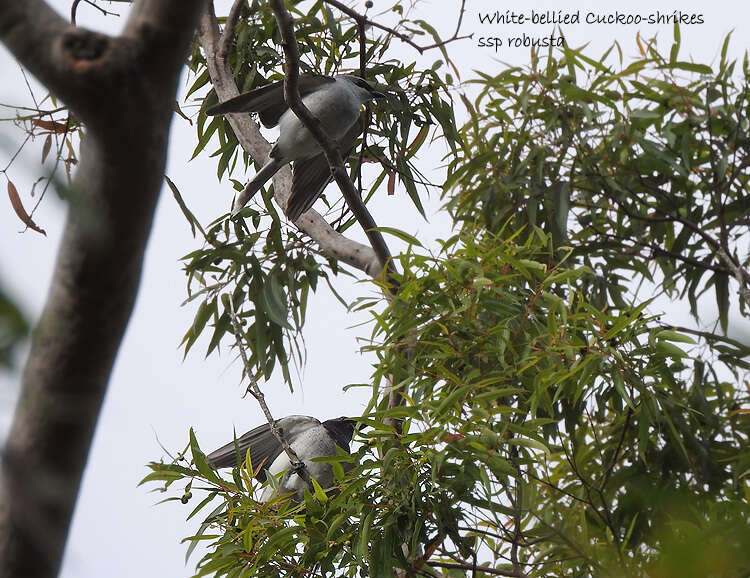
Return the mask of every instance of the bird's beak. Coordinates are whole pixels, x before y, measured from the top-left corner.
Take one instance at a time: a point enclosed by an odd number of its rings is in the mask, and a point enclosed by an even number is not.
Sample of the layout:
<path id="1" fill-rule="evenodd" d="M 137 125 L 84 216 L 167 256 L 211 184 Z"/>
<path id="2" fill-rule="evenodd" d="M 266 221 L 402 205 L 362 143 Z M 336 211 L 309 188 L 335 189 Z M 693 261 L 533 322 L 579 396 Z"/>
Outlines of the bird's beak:
<path id="1" fill-rule="evenodd" d="M 388 95 L 384 93 L 372 90 L 371 94 L 371 98 L 374 99 L 387 99 Z"/>

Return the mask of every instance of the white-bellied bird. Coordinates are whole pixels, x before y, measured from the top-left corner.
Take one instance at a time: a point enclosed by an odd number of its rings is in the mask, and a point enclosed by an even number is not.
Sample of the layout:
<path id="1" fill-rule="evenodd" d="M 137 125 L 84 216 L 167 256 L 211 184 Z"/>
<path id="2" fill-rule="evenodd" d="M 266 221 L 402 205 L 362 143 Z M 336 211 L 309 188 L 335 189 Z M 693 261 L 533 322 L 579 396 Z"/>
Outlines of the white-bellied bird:
<path id="1" fill-rule="evenodd" d="M 322 421 L 310 416 L 293 415 L 276 420 L 275 424 L 280 430 L 282 436 L 304 464 L 309 474 L 325 489 L 334 485 L 334 473 L 330 463 L 312 461 L 315 457 L 334 456 L 338 454 L 337 447 L 348 453 L 356 422 L 352 419 L 343 417 Z M 263 483 L 269 474 L 278 477 L 281 473 L 285 472 L 278 485 L 278 494 L 295 493 L 294 499 L 302 501 L 306 483 L 294 470 L 288 456 L 273 433 L 270 424 L 266 423 L 251 430 L 238 438 L 207 455 L 207 460 L 215 467 L 233 467 L 244 461 L 248 449 L 253 469 L 258 470 L 256 478 Z M 274 486 L 268 485 L 261 496 L 260 501 L 267 501 L 275 495 Z"/>
<path id="2" fill-rule="evenodd" d="M 294 162 L 291 194 L 284 212 L 290 220 L 294 221 L 312 206 L 332 179 L 328 163 L 318 142 L 289 107 L 284 98 L 283 81 L 279 81 L 237 96 L 206 110 L 206 114 L 215 115 L 233 112 L 250 112 L 258 114 L 261 122 L 267 128 L 279 125 L 279 138 L 270 150 L 269 158 L 236 199 L 233 209 L 233 215 L 237 213 L 264 184 L 289 162 Z M 337 141 L 341 151 L 345 156 L 351 150 L 360 132 L 360 106 L 371 99 L 386 98 L 385 94 L 378 92 L 362 78 L 352 75 L 327 76 L 323 75 L 306 74 L 300 76 L 298 87 L 302 102 L 319 121 L 329 137 Z"/>

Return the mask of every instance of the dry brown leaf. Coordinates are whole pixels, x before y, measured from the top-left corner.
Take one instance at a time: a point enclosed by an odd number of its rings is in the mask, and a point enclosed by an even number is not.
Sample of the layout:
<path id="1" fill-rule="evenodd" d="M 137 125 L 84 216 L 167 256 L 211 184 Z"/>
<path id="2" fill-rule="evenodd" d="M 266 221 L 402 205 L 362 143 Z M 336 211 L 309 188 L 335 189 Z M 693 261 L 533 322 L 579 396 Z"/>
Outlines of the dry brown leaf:
<path id="1" fill-rule="evenodd" d="M 29 228 L 46 236 L 46 232 L 35 224 L 24 208 L 17 190 L 14 184 L 9 179 L 8 184 L 8 195 L 14 210 L 23 223 Z"/>
<path id="2" fill-rule="evenodd" d="M 51 132 L 60 134 L 64 133 L 68 130 L 68 126 L 67 122 L 63 123 L 55 121 L 51 121 L 39 119 L 32 119 L 31 123 L 43 129 Z"/>
<path id="3" fill-rule="evenodd" d="M 411 143 L 406 147 L 406 152 L 411 152 L 414 148 L 419 146 L 426 137 L 430 126 L 426 124 L 422 126 L 422 127 Z"/>

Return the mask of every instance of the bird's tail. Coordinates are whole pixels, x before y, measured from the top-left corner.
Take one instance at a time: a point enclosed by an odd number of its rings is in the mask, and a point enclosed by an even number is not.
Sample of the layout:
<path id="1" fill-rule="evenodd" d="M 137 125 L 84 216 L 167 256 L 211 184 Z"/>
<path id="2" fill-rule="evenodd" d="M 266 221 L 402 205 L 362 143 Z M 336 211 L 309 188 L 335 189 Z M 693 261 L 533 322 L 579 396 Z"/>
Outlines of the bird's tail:
<path id="1" fill-rule="evenodd" d="M 283 167 L 285 163 L 275 159 L 270 159 L 256 174 L 253 178 L 240 193 L 235 200 L 232 211 L 232 216 L 236 215 L 262 187 L 265 183 L 279 171 Z"/>

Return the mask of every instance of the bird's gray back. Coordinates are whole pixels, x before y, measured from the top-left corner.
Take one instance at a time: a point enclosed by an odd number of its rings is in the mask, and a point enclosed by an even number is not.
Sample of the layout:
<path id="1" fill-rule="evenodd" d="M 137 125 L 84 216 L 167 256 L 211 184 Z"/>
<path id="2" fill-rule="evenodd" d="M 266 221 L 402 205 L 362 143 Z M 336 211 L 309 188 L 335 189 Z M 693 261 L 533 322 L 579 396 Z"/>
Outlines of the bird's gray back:
<path id="1" fill-rule="evenodd" d="M 361 102 L 353 92 L 348 84 L 339 82 L 325 85 L 317 91 L 302 98 L 305 105 L 310 111 L 321 123 L 328 136 L 339 141 L 359 119 Z M 280 135 L 275 147 L 289 160 L 295 160 L 312 157 L 320 153 L 320 148 L 311 133 L 304 127 L 290 108 L 281 117 L 279 123 Z"/>

